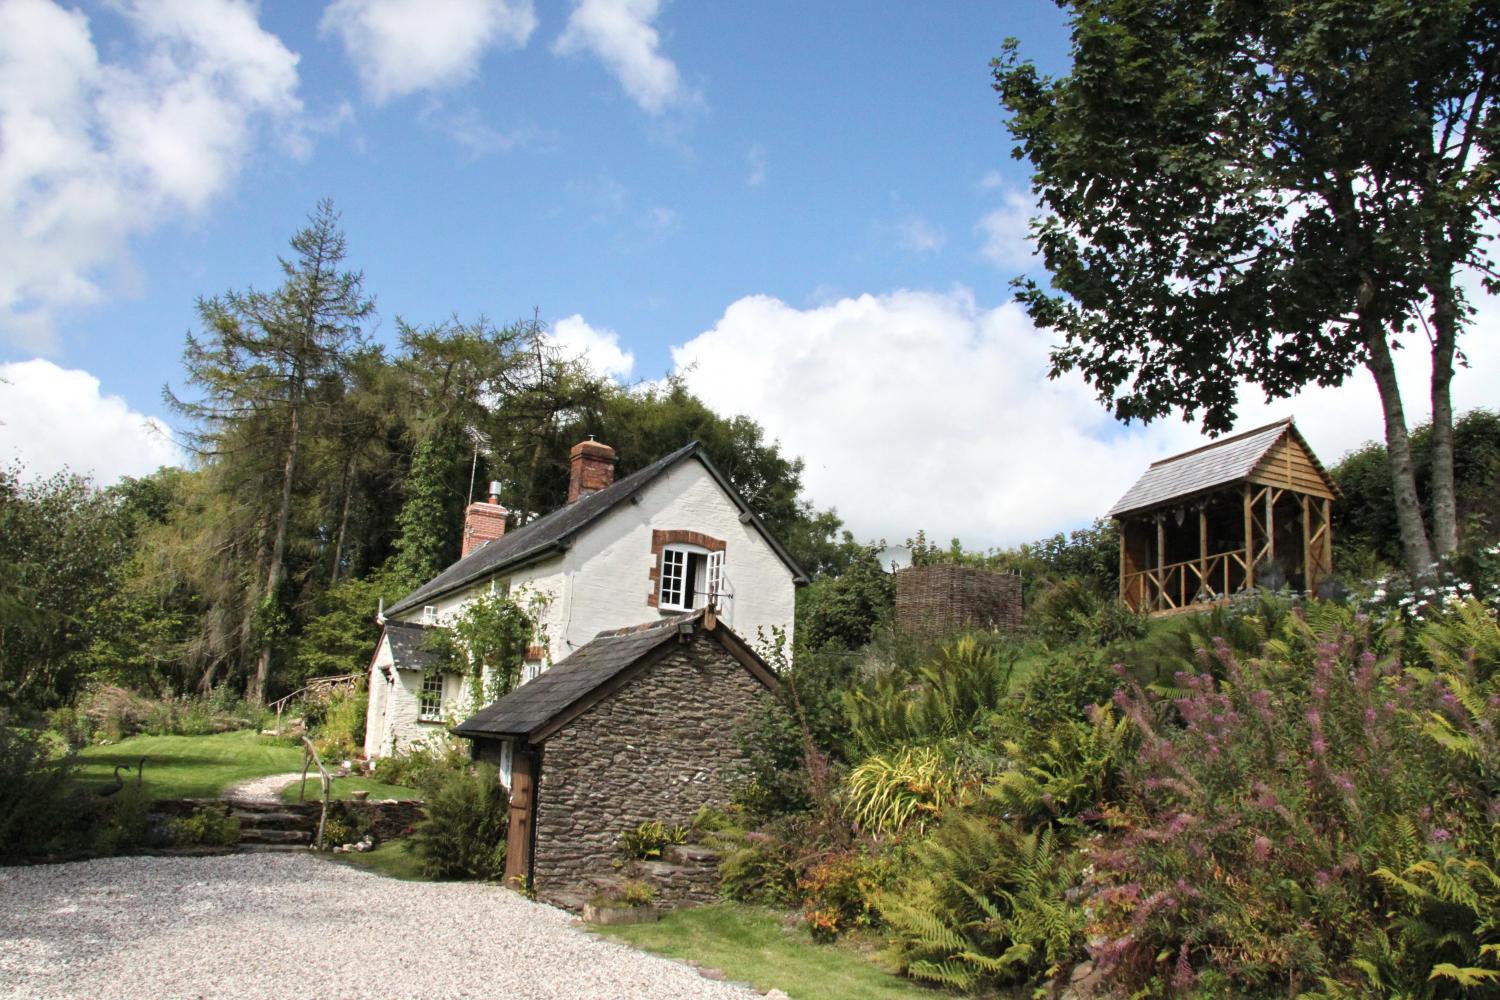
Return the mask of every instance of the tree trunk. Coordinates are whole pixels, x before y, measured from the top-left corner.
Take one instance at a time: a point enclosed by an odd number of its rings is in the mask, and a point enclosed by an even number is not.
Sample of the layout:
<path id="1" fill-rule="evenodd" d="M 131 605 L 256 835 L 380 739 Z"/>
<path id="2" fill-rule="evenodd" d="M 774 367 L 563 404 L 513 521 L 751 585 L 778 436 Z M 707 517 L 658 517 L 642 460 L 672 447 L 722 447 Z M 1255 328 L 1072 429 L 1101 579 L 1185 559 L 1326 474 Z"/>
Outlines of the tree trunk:
<path id="1" fill-rule="evenodd" d="M 1432 554 L 1416 490 L 1409 440 L 1399 386 L 1384 329 L 1378 327 L 1364 331 L 1369 354 L 1366 364 L 1375 379 L 1383 409 L 1387 450 L 1393 494 L 1406 569 L 1414 580 L 1428 578 L 1432 571 Z"/>
<path id="2" fill-rule="evenodd" d="M 1450 390 L 1460 318 L 1452 280 L 1451 268 L 1442 267 L 1427 285 L 1433 301 L 1432 315 L 1433 337 L 1431 383 L 1431 451 L 1430 466 L 1432 509 L 1432 539 L 1434 554 L 1440 557 L 1456 552 L 1459 542 L 1454 478 L 1453 419 Z"/>
<path id="3" fill-rule="evenodd" d="M 333 554 L 333 560 L 329 585 L 330 589 L 338 583 L 352 493 L 352 477 L 350 473 L 351 460 L 346 458 L 341 478 L 342 488 L 342 501 L 340 519 Z"/>
<path id="4" fill-rule="evenodd" d="M 294 394 L 289 413 L 289 427 L 287 451 L 284 467 L 280 505 L 264 595 L 264 601 L 276 601 L 282 575 L 299 439 L 300 395 L 294 386 Z M 264 705 L 269 675 L 272 650 L 270 639 L 263 638 L 252 683 L 247 691 L 247 700 Z"/>

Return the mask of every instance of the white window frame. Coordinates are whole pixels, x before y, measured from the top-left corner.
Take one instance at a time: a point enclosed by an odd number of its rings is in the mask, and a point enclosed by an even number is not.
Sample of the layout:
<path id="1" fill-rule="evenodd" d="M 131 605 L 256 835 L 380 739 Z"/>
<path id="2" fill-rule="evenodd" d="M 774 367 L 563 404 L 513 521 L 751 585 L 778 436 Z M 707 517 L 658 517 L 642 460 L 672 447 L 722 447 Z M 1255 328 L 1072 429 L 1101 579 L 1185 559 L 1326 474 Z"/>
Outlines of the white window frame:
<path id="1" fill-rule="evenodd" d="M 443 718 L 443 710 L 445 678 L 441 673 L 424 673 L 418 692 L 418 722 L 441 722 Z"/>
<path id="2" fill-rule="evenodd" d="M 422 624 L 431 626 L 436 625 L 438 620 L 437 611 L 436 606 L 424 606 L 422 612 Z"/>
<path id="3" fill-rule="evenodd" d="M 724 550 L 713 551 L 698 545 L 685 543 L 673 543 L 662 547 L 657 599 L 657 608 L 664 611 L 687 612 L 705 607 L 710 595 L 723 595 L 725 591 L 724 580 Z M 693 592 L 687 592 L 688 568 L 693 557 L 702 557 L 700 571 L 695 575 Z"/>
<path id="4" fill-rule="evenodd" d="M 513 766 L 513 740 L 506 739 L 500 741 L 500 749 L 498 769 L 500 782 L 507 790 L 511 789 Z"/>

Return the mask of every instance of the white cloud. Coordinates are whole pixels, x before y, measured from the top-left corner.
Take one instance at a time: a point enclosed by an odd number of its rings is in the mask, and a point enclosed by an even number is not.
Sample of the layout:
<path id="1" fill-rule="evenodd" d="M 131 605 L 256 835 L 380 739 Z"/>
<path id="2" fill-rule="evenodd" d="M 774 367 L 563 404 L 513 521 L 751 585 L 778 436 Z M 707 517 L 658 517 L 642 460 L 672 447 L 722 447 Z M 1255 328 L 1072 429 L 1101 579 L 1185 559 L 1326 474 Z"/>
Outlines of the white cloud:
<path id="1" fill-rule="evenodd" d="M 581 315 L 575 314 L 555 322 L 547 333 L 547 340 L 567 357 L 583 359 L 595 373 L 621 380 L 629 377 L 634 367 L 634 354 L 623 348 L 615 331 L 604 328 L 596 328 L 587 323 Z"/>
<path id="2" fill-rule="evenodd" d="M 900 247 L 906 250 L 919 253 L 934 253 L 940 251 L 947 243 L 947 236 L 941 227 L 936 226 L 921 218 L 914 216 L 898 224 L 896 230 Z"/>
<path id="3" fill-rule="evenodd" d="M 523 48 L 538 25 L 532 0 L 333 0 L 320 21 L 320 32 L 338 36 L 369 97 L 377 103 L 421 91 L 450 87 L 475 77 L 482 55 L 492 47 Z"/>
<path id="4" fill-rule="evenodd" d="M 900 541 L 921 527 L 939 541 L 956 535 L 973 547 L 1019 543 L 1086 523 L 1105 512 L 1151 461 L 1204 442 L 1196 429 L 1175 419 L 1126 429 L 1113 421 L 1078 377 L 1045 378 L 1050 337 L 1035 330 L 1018 305 L 981 309 L 966 289 L 945 293 L 905 291 L 843 299 L 803 310 L 763 295 L 731 303 L 714 327 L 673 350 L 674 364 L 691 388 L 720 414 L 750 414 L 792 454 L 806 459 L 805 486 L 816 504 L 835 507 L 858 536 Z M 1252 391 L 1244 394 L 1240 426 L 1246 428 L 1291 414 L 1325 462 L 1334 462 L 1350 448 L 1382 436 L 1381 414 L 1369 377 L 1361 370 L 1341 389 L 1312 389 L 1297 399 L 1266 404 Z M 1455 398 L 1459 408 L 1500 405 L 1500 386 L 1485 375 L 1500 365 L 1498 338 L 1473 337 L 1474 367 L 1456 378 Z M 1411 422 L 1422 420 L 1426 357 L 1408 350 L 1401 358 Z"/>
<path id="5" fill-rule="evenodd" d="M 753 144 L 747 151 L 747 163 L 748 171 L 746 181 L 746 185 L 753 188 L 762 186 L 766 180 L 768 167 L 766 148 L 759 144 Z"/>
<path id="6" fill-rule="evenodd" d="M 982 239 L 980 253 L 998 267 L 1013 269 L 1030 267 L 1034 262 L 1034 250 L 1028 238 L 1029 223 L 1034 207 L 1026 197 L 1014 191 L 1005 193 L 1003 206 L 985 215 L 975 227 Z"/>
<path id="7" fill-rule="evenodd" d="M 984 174 L 978 183 L 979 188 L 986 191 L 998 189 L 1005 186 L 1005 179 L 999 170 L 990 170 Z"/>
<path id="8" fill-rule="evenodd" d="M 647 113 L 658 115 L 691 97 L 683 85 L 676 64 L 660 52 L 660 36 L 653 23 L 659 12 L 660 0 L 577 0 L 563 33 L 554 44 L 554 52 L 562 56 L 587 51 L 596 56 L 619 81 L 631 98 Z"/>
<path id="9" fill-rule="evenodd" d="M 132 410 L 120 396 L 101 395 L 99 379 L 86 371 L 62 368 L 47 360 L 37 359 L 0 365 L 0 462 L 21 461 L 30 477 L 44 476 L 65 469 L 94 476 L 102 484 L 109 484 L 124 476 L 144 476 L 164 465 L 183 465 L 184 455 L 172 441 L 164 421 Z"/>
<path id="10" fill-rule="evenodd" d="M 46 0 L 3 0 L 0 11 L 0 233 L 0 335 L 31 350 L 50 349 L 56 311 L 102 302 L 110 270 L 128 269 L 128 241 L 180 213 L 202 211 L 229 186 L 256 138 L 273 123 L 280 141 L 298 151 L 302 144 L 296 55 L 258 25 L 255 8 L 243 0 L 135 0 L 114 5 L 132 34 L 118 61 L 104 61 L 93 43 L 88 16 Z"/>

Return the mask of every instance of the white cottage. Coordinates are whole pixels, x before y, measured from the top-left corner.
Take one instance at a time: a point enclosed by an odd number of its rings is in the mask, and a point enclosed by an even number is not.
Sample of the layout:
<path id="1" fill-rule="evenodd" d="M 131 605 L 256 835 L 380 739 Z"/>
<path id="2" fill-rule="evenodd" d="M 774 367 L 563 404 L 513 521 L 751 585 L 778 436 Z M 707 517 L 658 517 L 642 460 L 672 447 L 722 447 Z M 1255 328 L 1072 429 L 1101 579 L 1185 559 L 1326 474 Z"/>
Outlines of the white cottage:
<path id="1" fill-rule="evenodd" d="M 538 643 L 529 650 L 521 682 L 529 681 L 603 632 L 714 605 L 721 621 L 752 641 L 774 628 L 792 632 L 796 588 L 807 576 L 695 442 L 615 483 L 615 450 L 590 439 L 573 447 L 568 505 L 508 532 L 505 510 L 493 494 L 487 503 L 471 504 L 466 515 L 462 558 L 389 609 L 371 666 L 365 754 L 375 758 L 426 740 L 472 709 L 466 677 L 428 673 L 433 660 L 423 646 L 423 630 L 441 625 L 467 602 L 485 593 L 505 593 L 532 610 L 538 622 Z"/>

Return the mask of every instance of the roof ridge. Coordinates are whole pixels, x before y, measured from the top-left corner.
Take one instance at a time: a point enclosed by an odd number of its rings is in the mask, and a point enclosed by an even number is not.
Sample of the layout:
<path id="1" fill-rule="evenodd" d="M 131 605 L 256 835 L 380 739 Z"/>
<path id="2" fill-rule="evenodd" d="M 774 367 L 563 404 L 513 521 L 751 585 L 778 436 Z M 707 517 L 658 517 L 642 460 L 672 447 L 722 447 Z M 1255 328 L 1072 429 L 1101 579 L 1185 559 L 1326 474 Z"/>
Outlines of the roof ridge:
<path id="1" fill-rule="evenodd" d="M 1152 469 L 1220 447 L 1282 426 L 1294 426 L 1294 418 L 1289 416 L 1268 424 L 1211 441 L 1195 448 L 1160 459 L 1150 464 L 1147 469 Z"/>

